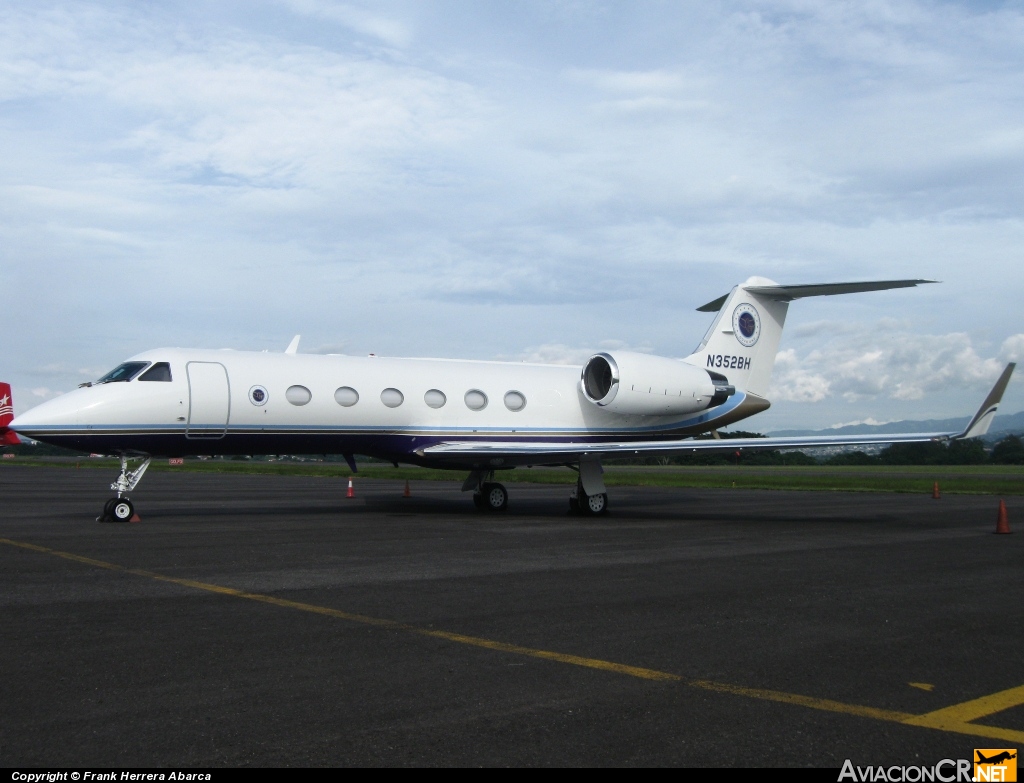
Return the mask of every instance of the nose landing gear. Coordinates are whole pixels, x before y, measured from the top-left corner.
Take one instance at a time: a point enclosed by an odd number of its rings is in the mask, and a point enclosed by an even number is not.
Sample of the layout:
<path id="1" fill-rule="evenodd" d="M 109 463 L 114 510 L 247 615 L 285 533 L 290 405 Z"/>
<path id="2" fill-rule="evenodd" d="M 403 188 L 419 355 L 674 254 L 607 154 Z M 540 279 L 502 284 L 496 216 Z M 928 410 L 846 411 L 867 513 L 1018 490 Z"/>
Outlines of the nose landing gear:
<path id="1" fill-rule="evenodd" d="M 111 484 L 111 489 L 117 492 L 117 496 L 106 501 L 102 515 L 96 518 L 98 522 L 129 522 L 135 514 L 134 505 L 126 495 L 136 487 L 152 461 L 149 457 L 145 458 L 141 465 L 133 471 L 128 471 L 128 457 L 121 454 L 121 472 L 117 480 Z"/>

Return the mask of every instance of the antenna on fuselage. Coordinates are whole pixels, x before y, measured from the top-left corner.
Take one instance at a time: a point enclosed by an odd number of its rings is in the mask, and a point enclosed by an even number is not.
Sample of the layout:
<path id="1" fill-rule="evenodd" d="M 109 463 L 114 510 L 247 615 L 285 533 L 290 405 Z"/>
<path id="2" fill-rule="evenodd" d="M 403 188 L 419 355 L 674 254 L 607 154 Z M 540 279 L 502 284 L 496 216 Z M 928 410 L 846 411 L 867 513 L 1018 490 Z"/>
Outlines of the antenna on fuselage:
<path id="1" fill-rule="evenodd" d="M 300 339 L 302 335 L 296 335 L 292 340 L 286 349 L 284 354 L 296 354 Z"/>

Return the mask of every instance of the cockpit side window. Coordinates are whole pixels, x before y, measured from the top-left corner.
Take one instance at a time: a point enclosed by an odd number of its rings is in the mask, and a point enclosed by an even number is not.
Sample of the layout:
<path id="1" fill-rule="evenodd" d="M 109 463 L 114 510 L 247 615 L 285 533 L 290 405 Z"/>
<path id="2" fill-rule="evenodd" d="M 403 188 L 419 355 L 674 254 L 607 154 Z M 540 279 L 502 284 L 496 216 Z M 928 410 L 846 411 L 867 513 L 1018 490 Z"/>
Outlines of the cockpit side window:
<path id="1" fill-rule="evenodd" d="M 171 382 L 172 378 L 170 366 L 168 362 L 158 362 L 151 367 L 139 377 L 139 381 Z"/>
<path id="2" fill-rule="evenodd" d="M 139 361 L 134 362 L 126 362 L 120 365 L 110 372 L 105 375 L 95 383 L 99 384 L 113 382 L 126 382 L 131 380 L 150 364 L 149 362 Z"/>

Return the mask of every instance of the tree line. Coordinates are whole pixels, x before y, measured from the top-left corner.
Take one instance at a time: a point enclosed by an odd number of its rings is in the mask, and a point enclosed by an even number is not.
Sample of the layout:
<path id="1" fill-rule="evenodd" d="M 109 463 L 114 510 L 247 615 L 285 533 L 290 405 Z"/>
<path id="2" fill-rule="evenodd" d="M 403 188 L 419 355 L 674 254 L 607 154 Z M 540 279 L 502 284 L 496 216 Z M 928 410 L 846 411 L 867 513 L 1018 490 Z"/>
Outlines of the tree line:
<path id="1" fill-rule="evenodd" d="M 861 451 L 847 451 L 822 457 L 799 451 L 766 450 L 762 451 L 743 450 L 739 451 L 728 450 L 662 457 L 644 457 L 616 460 L 616 464 L 720 466 L 724 464 L 743 465 L 848 465 L 857 466 L 880 465 L 970 465 L 993 464 L 1024 464 L 1024 443 L 1019 435 L 1008 435 L 988 449 L 980 439 L 956 440 L 945 443 L 936 442 L 893 444 L 872 455 Z M 764 438 L 762 434 L 738 431 L 720 434 L 723 440 L 734 438 Z"/>

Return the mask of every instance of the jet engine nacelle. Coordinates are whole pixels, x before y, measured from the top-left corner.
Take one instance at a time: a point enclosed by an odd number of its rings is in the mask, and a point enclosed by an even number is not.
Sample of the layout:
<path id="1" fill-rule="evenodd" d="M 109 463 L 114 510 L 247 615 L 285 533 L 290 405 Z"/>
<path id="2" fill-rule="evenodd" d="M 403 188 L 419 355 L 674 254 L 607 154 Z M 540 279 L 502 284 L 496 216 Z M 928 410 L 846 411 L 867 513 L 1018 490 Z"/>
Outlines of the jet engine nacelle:
<path id="1" fill-rule="evenodd" d="M 609 412 L 632 415 L 668 415 L 698 412 L 721 404 L 736 391 L 723 376 L 678 360 L 630 352 L 598 353 L 589 359 L 582 371 L 580 386 L 587 401 Z"/>

